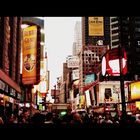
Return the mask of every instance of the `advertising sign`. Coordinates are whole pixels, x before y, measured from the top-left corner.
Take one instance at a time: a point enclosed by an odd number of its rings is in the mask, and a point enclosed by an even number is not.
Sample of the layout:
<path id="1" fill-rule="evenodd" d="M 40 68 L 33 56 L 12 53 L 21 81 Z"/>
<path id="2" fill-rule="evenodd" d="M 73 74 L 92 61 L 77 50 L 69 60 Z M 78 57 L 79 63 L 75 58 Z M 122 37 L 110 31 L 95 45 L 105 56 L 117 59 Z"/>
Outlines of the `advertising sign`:
<path id="1" fill-rule="evenodd" d="M 91 82 L 95 81 L 95 74 L 88 74 L 90 75 L 85 75 L 85 84 L 91 83 Z"/>
<path id="2" fill-rule="evenodd" d="M 77 56 L 68 56 L 67 59 L 67 67 L 70 68 L 78 68 L 79 66 L 79 57 Z"/>
<path id="3" fill-rule="evenodd" d="M 37 26 L 31 26 L 29 27 L 28 27 L 24 29 L 23 30 L 23 45 L 22 52 L 23 56 L 22 63 L 23 61 L 22 66 L 23 64 L 22 71 L 22 80 L 23 84 L 32 84 L 36 83 L 36 63 L 37 47 Z"/>
<path id="4" fill-rule="evenodd" d="M 120 66 L 119 53 L 119 49 L 117 48 L 113 48 L 115 49 L 111 49 L 102 59 L 102 74 L 104 77 L 107 73 L 108 76 L 120 76 Z M 126 53 L 127 52 L 123 51 L 122 50 L 123 56 L 120 57 L 122 57 L 121 62 L 122 66 L 121 64 L 122 68 L 122 73 L 124 76 L 127 72 L 127 58 Z"/>
<path id="5" fill-rule="evenodd" d="M 87 107 L 91 106 L 91 102 L 89 90 L 87 90 L 86 92 L 85 90 L 86 99 L 86 103 Z"/>
<path id="6" fill-rule="evenodd" d="M 104 18 L 102 17 L 88 17 L 89 32 L 89 36 L 104 36 Z"/>
<path id="7" fill-rule="evenodd" d="M 72 80 L 76 80 L 79 79 L 79 69 L 75 69 L 77 70 L 72 70 Z"/>
<path id="8" fill-rule="evenodd" d="M 140 81 L 131 83 L 130 84 L 131 96 L 131 100 L 140 100 Z"/>
<path id="9" fill-rule="evenodd" d="M 41 77 L 46 76 L 47 72 L 47 59 L 45 59 L 41 61 L 40 64 L 40 75 L 43 76 Z"/>
<path id="10" fill-rule="evenodd" d="M 80 97 L 79 95 L 80 104 L 81 109 L 83 107 L 85 107 L 85 95 L 81 95 Z"/>

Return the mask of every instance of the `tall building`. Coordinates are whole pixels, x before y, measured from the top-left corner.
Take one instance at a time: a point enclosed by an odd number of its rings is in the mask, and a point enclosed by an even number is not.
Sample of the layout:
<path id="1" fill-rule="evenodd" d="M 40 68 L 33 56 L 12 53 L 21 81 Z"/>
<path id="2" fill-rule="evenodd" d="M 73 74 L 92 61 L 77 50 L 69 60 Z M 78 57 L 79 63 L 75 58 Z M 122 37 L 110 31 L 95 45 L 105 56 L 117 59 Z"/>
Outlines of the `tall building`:
<path id="1" fill-rule="evenodd" d="M 120 31 L 120 41 L 121 47 L 124 47 L 127 53 L 128 61 L 128 71 L 129 77 L 131 77 L 130 81 L 131 80 L 134 80 L 134 78 L 136 74 L 139 79 L 140 77 L 140 72 L 139 74 L 140 68 L 140 43 L 139 45 L 140 37 L 140 17 L 119 17 Z"/>
<path id="2" fill-rule="evenodd" d="M 73 50 L 73 55 L 78 55 L 82 47 L 82 28 L 81 24 L 82 26 L 81 21 L 77 21 L 75 25 L 74 32 L 74 37 Z"/>
<path id="3" fill-rule="evenodd" d="M 5 107 L 9 107 L 11 111 L 15 108 L 19 107 L 18 106 L 19 99 L 21 99 L 20 79 L 20 60 L 21 42 L 21 26 L 22 18 L 20 17 L 0 17 L 0 59 L 0 92 L 1 90 L 0 97 L 1 102 Z"/>
<path id="4" fill-rule="evenodd" d="M 136 76 L 140 77 L 139 70 L 140 70 L 139 65 L 140 67 L 140 55 L 139 57 L 140 49 L 140 17 L 110 17 L 110 47 L 113 48 L 117 47 L 120 45 L 121 45 L 120 47 L 123 47 L 125 50 L 127 54 L 127 60 L 128 70 L 128 74 L 126 75 L 126 79 L 129 80 L 134 80 L 135 75 L 138 75 Z"/>
<path id="5" fill-rule="evenodd" d="M 95 80 L 96 78 L 96 74 L 100 72 L 101 70 L 100 64 L 102 56 L 104 55 L 102 54 L 105 54 L 108 48 L 108 46 L 86 46 L 85 49 L 84 47 L 80 53 L 79 58 L 80 56 L 79 70 L 80 76 L 79 74 L 80 80 L 80 91 L 82 95 L 84 91 L 83 92 L 84 85 L 85 87 L 85 82 L 86 76 L 91 74 L 95 74 Z"/>
<path id="6" fill-rule="evenodd" d="M 110 47 L 111 49 L 114 48 L 118 47 L 119 43 L 119 18 L 117 17 L 110 17 Z"/>
<path id="7" fill-rule="evenodd" d="M 28 71 L 26 71 L 22 68 L 23 72 L 22 73 L 22 81 L 24 93 L 24 102 L 31 103 L 31 101 L 34 105 L 38 105 L 39 108 L 39 104 L 46 95 L 45 90 L 46 92 L 46 81 L 47 77 L 45 78 L 45 73 L 46 75 L 47 76 L 48 72 L 46 68 L 47 68 L 47 58 L 45 48 L 45 44 L 44 25 L 44 18 L 42 17 L 22 17 L 23 38 L 24 44 L 23 49 L 25 50 L 24 52 L 23 59 L 26 57 L 25 53 L 29 53 L 30 55 L 36 57 L 34 58 L 35 62 L 35 67 L 33 72 L 32 70 L 32 73 Z M 33 41 L 32 41 L 34 38 L 34 47 L 32 44 L 32 48 L 27 52 L 27 50 L 26 52 L 28 45 L 25 41 L 26 41 L 26 33 L 28 36 L 28 38 L 31 38 L 30 45 L 31 47 L 31 41 L 33 45 Z M 32 93 L 32 90 L 34 85 L 39 85 L 39 88 L 37 92 L 41 92 L 43 94 L 36 94 Z M 27 82 L 34 78 L 36 80 L 29 82 Z M 34 49 L 34 55 L 33 52 L 33 47 Z M 35 38 L 36 35 L 36 40 Z M 28 72 L 28 76 L 27 73 L 27 72 Z M 41 80 L 43 79 L 44 81 Z M 23 50 L 22 51 L 23 53 Z M 40 95 L 42 96 L 39 96 Z"/>
<path id="8" fill-rule="evenodd" d="M 105 54 L 108 49 L 110 45 L 110 17 L 82 17 L 82 49 L 80 53 L 80 64 L 79 68 L 80 74 L 80 96 L 80 102 L 84 103 L 85 102 L 87 104 L 85 97 L 81 97 L 85 94 L 85 90 L 89 89 L 89 84 L 94 84 L 94 81 L 96 84 L 96 80 L 99 78 L 99 74 L 101 70 L 101 66 L 100 65 L 102 56 Z M 91 97 L 94 91 L 93 88 L 96 85 L 92 85 L 92 90 L 89 91 L 89 94 Z M 88 80 L 91 79 L 93 80 Z M 82 101 L 83 100 L 85 101 Z"/>

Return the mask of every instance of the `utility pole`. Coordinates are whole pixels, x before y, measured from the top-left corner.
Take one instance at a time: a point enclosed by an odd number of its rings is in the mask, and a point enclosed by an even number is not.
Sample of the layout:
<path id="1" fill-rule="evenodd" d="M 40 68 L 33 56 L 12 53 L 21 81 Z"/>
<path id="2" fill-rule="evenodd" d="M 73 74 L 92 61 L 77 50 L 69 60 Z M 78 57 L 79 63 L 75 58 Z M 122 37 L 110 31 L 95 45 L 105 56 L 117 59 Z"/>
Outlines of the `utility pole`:
<path id="1" fill-rule="evenodd" d="M 119 20 L 119 40 L 120 42 L 118 47 L 119 61 L 120 75 L 120 82 L 121 96 L 122 111 L 122 122 L 126 121 L 125 120 L 126 114 L 126 107 L 125 98 L 124 83 L 123 67 L 123 65 L 122 60 L 124 51 L 123 47 L 125 47 L 121 45 L 122 43 L 122 17 L 120 17 Z"/>

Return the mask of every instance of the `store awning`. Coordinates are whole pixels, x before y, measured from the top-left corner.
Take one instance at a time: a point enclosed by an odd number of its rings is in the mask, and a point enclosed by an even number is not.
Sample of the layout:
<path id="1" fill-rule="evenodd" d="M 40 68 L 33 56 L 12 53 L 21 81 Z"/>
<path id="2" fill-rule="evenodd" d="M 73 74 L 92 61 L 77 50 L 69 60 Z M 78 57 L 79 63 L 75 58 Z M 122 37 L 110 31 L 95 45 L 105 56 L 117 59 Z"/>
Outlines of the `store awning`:
<path id="1" fill-rule="evenodd" d="M 19 93 L 21 93 L 21 89 L 20 88 L 17 84 L 16 82 L 15 82 L 6 74 L 0 69 L 0 79 L 7 84 L 12 88 L 14 89 Z"/>

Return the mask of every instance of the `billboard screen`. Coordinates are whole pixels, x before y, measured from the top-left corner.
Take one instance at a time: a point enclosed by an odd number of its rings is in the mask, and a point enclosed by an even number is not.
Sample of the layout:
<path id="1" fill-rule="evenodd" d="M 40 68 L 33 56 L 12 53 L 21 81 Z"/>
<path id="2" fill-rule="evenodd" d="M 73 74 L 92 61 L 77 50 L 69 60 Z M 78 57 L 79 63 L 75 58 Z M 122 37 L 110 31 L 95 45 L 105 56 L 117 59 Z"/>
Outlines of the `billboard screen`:
<path id="1" fill-rule="evenodd" d="M 102 58 L 102 74 L 104 77 L 107 73 L 108 76 L 120 76 L 120 66 L 119 53 L 119 49 L 117 48 L 113 48 L 115 49 L 112 49 L 107 53 L 105 57 Z M 121 61 L 122 63 L 122 73 L 124 76 L 127 72 L 127 59 L 126 52 L 122 50 L 121 50 L 123 54 Z"/>
<path id="2" fill-rule="evenodd" d="M 140 100 L 140 81 L 136 82 L 134 82 L 130 84 L 131 96 L 131 100 Z"/>
<path id="3" fill-rule="evenodd" d="M 23 56 L 22 63 L 23 67 L 22 68 L 22 80 L 23 84 L 35 84 L 36 82 L 36 63 L 37 47 L 37 26 L 31 26 L 29 27 L 28 27 L 24 29 L 23 30 L 23 45 L 22 52 Z"/>
<path id="4" fill-rule="evenodd" d="M 104 36 L 104 18 L 102 17 L 88 17 L 89 32 L 89 36 Z"/>

